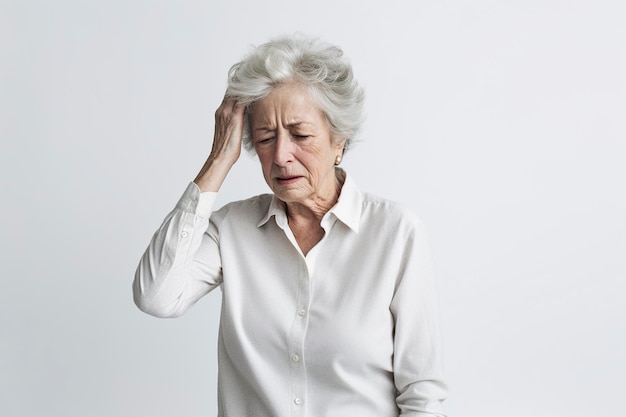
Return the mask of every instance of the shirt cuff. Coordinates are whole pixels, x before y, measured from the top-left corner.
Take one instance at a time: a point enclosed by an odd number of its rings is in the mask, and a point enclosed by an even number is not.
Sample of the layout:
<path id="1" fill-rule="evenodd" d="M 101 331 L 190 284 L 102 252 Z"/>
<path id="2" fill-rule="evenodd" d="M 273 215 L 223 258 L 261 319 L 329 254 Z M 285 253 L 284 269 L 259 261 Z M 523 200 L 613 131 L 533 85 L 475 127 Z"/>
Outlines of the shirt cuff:
<path id="1" fill-rule="evenodd" d="M 217 197 L 217 192 L 201 192 L 198 186 L 194 182 L 190 182 L 177 204 L 176 207 L 181 210 L 191 213 L 204 218 L 209 218 L 214 204 Z"/>

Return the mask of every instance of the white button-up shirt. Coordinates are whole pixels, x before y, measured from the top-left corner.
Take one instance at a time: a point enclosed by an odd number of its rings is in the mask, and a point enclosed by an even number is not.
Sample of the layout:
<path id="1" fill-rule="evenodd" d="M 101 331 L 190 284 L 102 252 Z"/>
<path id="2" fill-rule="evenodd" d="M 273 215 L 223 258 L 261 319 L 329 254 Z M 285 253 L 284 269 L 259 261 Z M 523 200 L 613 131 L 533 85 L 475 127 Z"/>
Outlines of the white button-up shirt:
<path id="1" fill-rule="evenodd" d="M 160 317 L 177 317 L 204 295 L 219 286 L 222 290 L 222 311 L 220 320 L 218 366 L 218 410 L 221 417 L 430 417 L 443 415 L 441 404 L 447 393 L 442 376 L 440 337 L 433 266 L 423 225 L 413 213 L 389 201 L 360 192 L 350 178 L 346 177 L 338 203 L 323 217 L 321 224 L 325 232 L 323 239 L 304 257 L 289 226 L 284 204 L 269 193 L 229 204 L 211 213 L 216 193 L 202 193 L 194 183 L 190 184 L 176 206 L 155 234 L 138 267 L 133 286 L 135 302 L 142 311 Z"/>

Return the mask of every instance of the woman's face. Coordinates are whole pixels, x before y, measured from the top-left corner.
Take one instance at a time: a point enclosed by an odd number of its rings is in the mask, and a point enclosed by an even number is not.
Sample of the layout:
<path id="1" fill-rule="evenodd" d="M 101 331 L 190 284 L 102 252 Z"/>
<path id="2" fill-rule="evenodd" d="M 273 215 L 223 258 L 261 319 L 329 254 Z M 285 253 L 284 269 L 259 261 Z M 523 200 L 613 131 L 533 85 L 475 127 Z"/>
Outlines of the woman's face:
<path id="1" fill-rule="evenodd" d="M 278 87 L 264 99 L 253 105 L 249 116 L 253 144 L 260 161 L 266 182 L 278 198 L 287 203 L 303 203 L 332 199 L 336 195 L 337 187 L 334 165 L 337 156 L 342 154 L 343 143 L 337 144 L 333 141 L 326 117 L 316 105 L 304 88 L 296 84 L 287 84 Z"/>

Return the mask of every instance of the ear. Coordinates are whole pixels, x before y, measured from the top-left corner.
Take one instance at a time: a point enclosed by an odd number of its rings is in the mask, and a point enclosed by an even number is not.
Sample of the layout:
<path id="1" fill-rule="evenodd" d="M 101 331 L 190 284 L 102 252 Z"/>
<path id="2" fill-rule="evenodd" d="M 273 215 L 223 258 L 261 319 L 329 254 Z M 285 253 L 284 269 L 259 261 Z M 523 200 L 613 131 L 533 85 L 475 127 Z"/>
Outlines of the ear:
<path id="1" fill-rule="evenodd" d="M 335 146 L 338 152 L 338 155 L 343 156 L 345 149 L 345 145 L 346 141 L 345 139 L 341 139 L 335 142 Z"/>
<path id="2" fill-rule="evenodd" d="M 345 140 L 340 142 L 335 145 L 336 150 L 336 154 L 334 162 L 335 167 L 339 165 L 342 162 L 343 156 L 345 149 Z"/>

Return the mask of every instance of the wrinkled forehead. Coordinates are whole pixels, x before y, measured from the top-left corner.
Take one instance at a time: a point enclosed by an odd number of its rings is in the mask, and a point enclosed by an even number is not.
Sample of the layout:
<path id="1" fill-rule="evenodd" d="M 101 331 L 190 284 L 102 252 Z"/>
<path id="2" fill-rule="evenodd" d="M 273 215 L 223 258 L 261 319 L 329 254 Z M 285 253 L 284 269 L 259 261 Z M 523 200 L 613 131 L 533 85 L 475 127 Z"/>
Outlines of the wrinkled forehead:
<path id="1" fill-rule="evenodd" d="M 288 84 L 278 86 L 268 95 L 262 99 L 255 102 L 248 106 L 247 111 L 252 131 L 260 129 L 276 129 L 277 126 L 288 127 L 303 127 L 309 125 L 316 125 L 320 123 L 327 124 L 327 118 L 314 99 L 307 88 L 297 84 Z"/>

